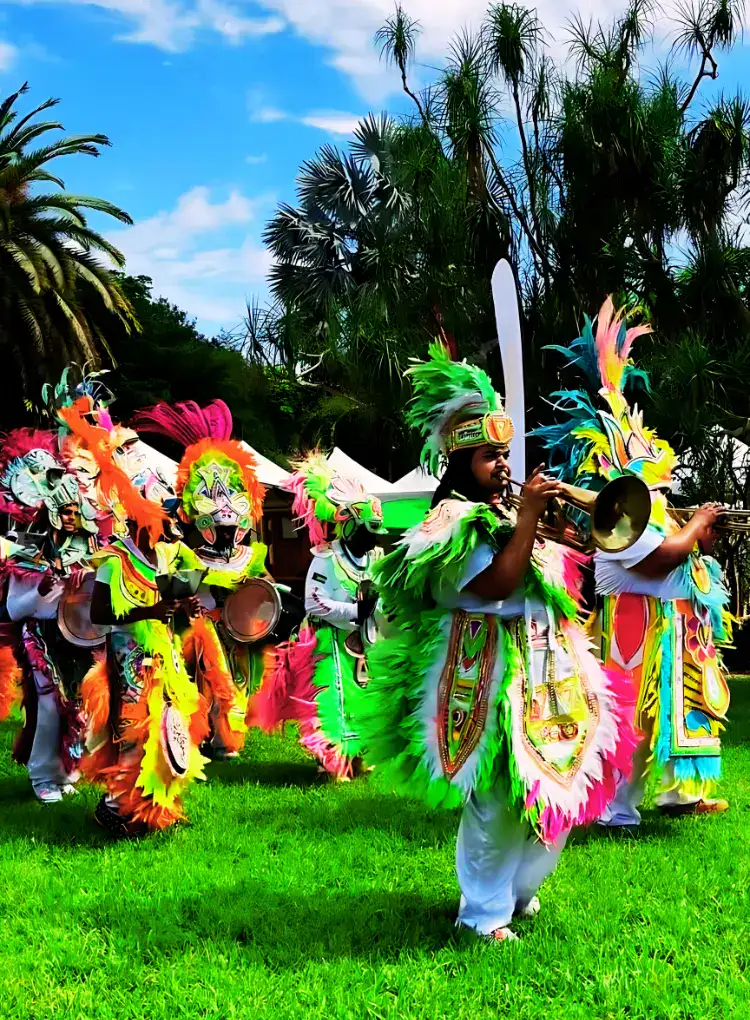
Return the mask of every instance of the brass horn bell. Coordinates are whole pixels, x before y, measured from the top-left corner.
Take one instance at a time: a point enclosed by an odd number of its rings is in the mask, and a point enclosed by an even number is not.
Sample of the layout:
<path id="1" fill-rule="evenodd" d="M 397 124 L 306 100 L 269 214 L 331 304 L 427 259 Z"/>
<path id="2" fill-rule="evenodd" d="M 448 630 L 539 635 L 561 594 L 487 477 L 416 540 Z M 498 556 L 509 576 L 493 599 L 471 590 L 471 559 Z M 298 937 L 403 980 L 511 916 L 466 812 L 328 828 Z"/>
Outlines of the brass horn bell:
<path id="1" fill-rule="evenodd" d="M 590 516 L 590 532 L 595 547 L 606 552 L 623 552 L 635 544 L 644 532 L 648 524 L 652 508 L 650 490 L 643 481 L 634 476 L 622 476 L 607 483 L 598 493 L 576 486 L 562 483 L 562 499 Z"/>

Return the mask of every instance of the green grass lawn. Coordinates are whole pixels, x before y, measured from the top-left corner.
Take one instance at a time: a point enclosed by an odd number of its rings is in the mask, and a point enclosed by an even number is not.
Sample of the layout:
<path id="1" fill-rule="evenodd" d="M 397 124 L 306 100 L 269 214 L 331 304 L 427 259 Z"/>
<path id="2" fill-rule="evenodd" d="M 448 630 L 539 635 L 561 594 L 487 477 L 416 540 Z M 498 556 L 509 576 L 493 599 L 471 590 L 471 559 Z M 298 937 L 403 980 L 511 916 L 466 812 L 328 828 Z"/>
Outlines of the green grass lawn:
<path id="1" fill-rule="evenodd" d="M 348 785 L 321 784 L 291 738 L 281 740 L 252 735 L 242 761 L 211 766 L 210 781 L 197 787 L 190 800 L 191 827 L 135 843 L 111 843 L 91 821 L 97 795 L 92 789 L 56 809 L 33 802 L 25 775 L 8 761 L 13 726 L 4 726 L 0 791 L 0 1016 L 4 1018 L 177 1018 L 181 1017 L 420 1018 L 701 1018 L 750 1017 L 750 912 L 748 904 L 750 816 L 750 682 L 734 681 L 731 723 L 725 745 L 726 794 L 733 806 L 725 817 L 666 820 L 649 811 L 637 840 L 618 840 L 598 831 L 576 833 L 543 891 L 541 916 L 517 926 L 522 942 L 491 947 L 455 938 L 453 925 L 458 895 L 453 866 L 457 814 L 435 814 L 391 794 L 379 775 Z"/>

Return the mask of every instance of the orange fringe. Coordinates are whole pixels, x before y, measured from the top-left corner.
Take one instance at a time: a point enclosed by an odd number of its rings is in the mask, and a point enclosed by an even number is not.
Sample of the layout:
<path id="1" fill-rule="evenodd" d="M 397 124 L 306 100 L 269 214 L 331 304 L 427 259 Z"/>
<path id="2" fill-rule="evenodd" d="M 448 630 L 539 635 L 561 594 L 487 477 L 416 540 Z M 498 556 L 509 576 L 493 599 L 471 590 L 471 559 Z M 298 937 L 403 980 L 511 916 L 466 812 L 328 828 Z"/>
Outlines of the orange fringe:
<path id="1" fill-rule="evenodd" d="M 117 799 L 117 810 L 130 821 L 144 823 L 151 830 L 162 830 L 185 818 L 185 814 L 181 804 L 177 803 L 174 810 L 155 804 L 151 798 L 144 795 L 142 790 L 135 785 L 140 775 L 140 762 L 127 765 L 117 764 L 101 770 L 102 779 L 106 784 L 110 796 Z"/>
<path id="2" fill-rule="evenodd" d="M 0 721 L 7 719 L 13 707 L 21 703 L 23 695 L 22 683 L 23 671 L 18 661 L 15 649 L 12 644 L 1 643 L 0 648 Z"/>
<path id="3" fill-rule="evenodd" d="M 191 621 L 192 647 L 190 652 L 201 692 L 208 703 L 217 702 L 220 709 L 218 716 L 214 721 L 216 730 L 226 750 L 230 752 L 237 752 L 242 749 L 245 739 L 245 733 L 234 730 L 230 727 L 228 719 L 230 710 L 236 703 L 236 687 L 227 663 L 226 655 L 214 628 L 208 625 L 207 620 L 201 617 Z"/>
<path id="4" fill-rule="evenodd" d="M 95 733 L 104 729 L 109 724 L 110 710 L 110 684 L 109 673 L 105 653 L 99 651 L 95 656 L 95 663 L 86 673 L 81 684 L 81 697 L 83 712 L 86 719 L 88 729 Z"/>

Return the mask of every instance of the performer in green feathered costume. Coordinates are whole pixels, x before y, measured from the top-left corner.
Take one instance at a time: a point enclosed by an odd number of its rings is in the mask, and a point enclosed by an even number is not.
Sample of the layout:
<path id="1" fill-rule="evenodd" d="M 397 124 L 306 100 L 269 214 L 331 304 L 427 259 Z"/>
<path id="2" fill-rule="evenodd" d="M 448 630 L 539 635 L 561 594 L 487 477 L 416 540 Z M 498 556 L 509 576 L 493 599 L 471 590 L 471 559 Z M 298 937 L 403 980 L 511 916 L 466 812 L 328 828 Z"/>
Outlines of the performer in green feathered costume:
<path id="1" fill-rule="evenodd" d="M 514 428 L 484 371 L 452 360 L 441 345 L 432 346 L 429 360 L 410 369 L 416 392 L 409 418 L 425 435 L 424 460 L 435 474 L 442 459 L 448 463 L 429 514 L 373 569 L 384 612 L 396 629 L 370 651 L 366 710 L 358 725 L 368 762 L 384 766 L 402 791 L 424 797 L 431 806 L 464 806 L 457 846 L 457 872 L 462 895 L 458 923 L 495 942 L 516 937 L 509 926 L 515 914 L 537 913 L 539 885 L 554 868 L 571 825 L 595 820 L 615 793 L 617 769 L 628 769 L 635 738 L 621 688 L 629 678 L 605 673 L 593 655 L 578 619 L 582 552 L 537 537 L 538 521 L 560 486 L 537 470 L 527 480 L 517 511 L 508 501 L 508 451 Z"/>
<path id="2" fill-rule="evenodd" d="M 382 524 L 381 502 L 367 493 L 359 482 L 337 475 L 324 456 L 314 452 L 298 464 L 286 487 L 295 495 L 293 509 L 300 523 L 308 527 L 313 555 L 305 583 L 306 622 L 295 639 L 276 648 L 276 668 L 267 671 L 249 712 L 253 723 L 270 732 L 290 719 L 299 723 L 301 744 L 316 757 L 322 770 L 346 781 L 360 772 L 362 747 L 358 725 L 368 678 L 365 653 L 374 639 L 373 613 L 376 601 L 366 590 Z"/>

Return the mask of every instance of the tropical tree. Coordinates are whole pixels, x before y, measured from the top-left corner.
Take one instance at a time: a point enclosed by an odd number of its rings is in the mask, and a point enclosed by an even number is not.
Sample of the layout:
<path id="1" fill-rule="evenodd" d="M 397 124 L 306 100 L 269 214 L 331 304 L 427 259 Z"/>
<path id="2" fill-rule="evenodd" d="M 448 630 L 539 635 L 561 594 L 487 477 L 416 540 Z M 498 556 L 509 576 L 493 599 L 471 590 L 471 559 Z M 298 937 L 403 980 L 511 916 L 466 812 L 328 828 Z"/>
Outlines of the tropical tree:
<path id="1" fill-rule="evenodd" d="M 103 134 L 54 137 L 63 127 L 56 121 L 37 119 L 59 102 L 52 98 L 21 117 L 15 104 L 28 90 L 27 84 L 0 104 L 0 348 L 6 367 L 2 391 L 4 416 L 11 421 L 19 412 L 19 397 L 34 402 L 43 382 L 56 378 L 64 366 L 72 361 L 97 365 L 108 359 L 106 333 L 115 323 L 129 332 L 135 325 L 132 310 L 106 263 L 124 264 L 123 255 L 87 221 L 89 211 L 104 214 L 124 223 L 132 223 L 128 214 L 103 199 L 46 189 L 50 185 L 65 189 L 56 167 L 63 157 L 74 155 L 99 156 L 102 147 L 111 144 Z"/>
<path id="2" fill-rule="evenodd" d="M 750 193 L 750 116 L 746 98 L 704 92 L 717 76 L 720 56 L 738 41 L 742 26 L 740 0 L 704 0 L 677 9 L 672 25 L 675 54 L 688 63 L 688 76 L 677 74 L 674 60 L 648 71 L 642 64 L 656 17 L 663 28 L 668 15 L 651 0 L 634 0 L 607 26 L 575 17 L 569 25 L 570 61 L 554 61 L 537 14 L 515 2 L 491 5 L 479 33 L 458 35 L 436 80 L 420 93 L 409 84 L 408 73 L 416 54 L 419 27 L 399 5 L 376 37 L 383 58 L 399 67 L 404 88 L 417 104 L 415 118 L 367 117 L 347 153 L 328 146 L 300 170 L 297 206 L 281 206 L 265 237 L 275 259 L 271 286 L 279 304 L 272 318 L 288 346 L 290 313 L 294 315 L 296 340 L 287 350 L 288 378 L 332 395 L 319 429 L 345 442 L 381 415 L 392 445 L 404 444 L 402 372 L 410 355 L 423 355 L 430 339 L 442 331 L 460 354 L 487 360 L 491 370 L 498 370 L 488 278 L 498 257 L 510 256 L 518 281 L 532 417 L 550 414 L 542 398 L 558 384 L 559 357 L 546 348 L 575 336 L 584 313 L 594 314 L 608 293 L 652 322 L 656 330 L 638 353 L 652 373 L 655 396 L 642 395 L 651 421 L 687 454 L 710 423 L 750 438 L 750 399 L 744 381 L 750 362 L 747 248 L 739 231 Z M 273 339 L 249 354 L 277 349 Z"/>

